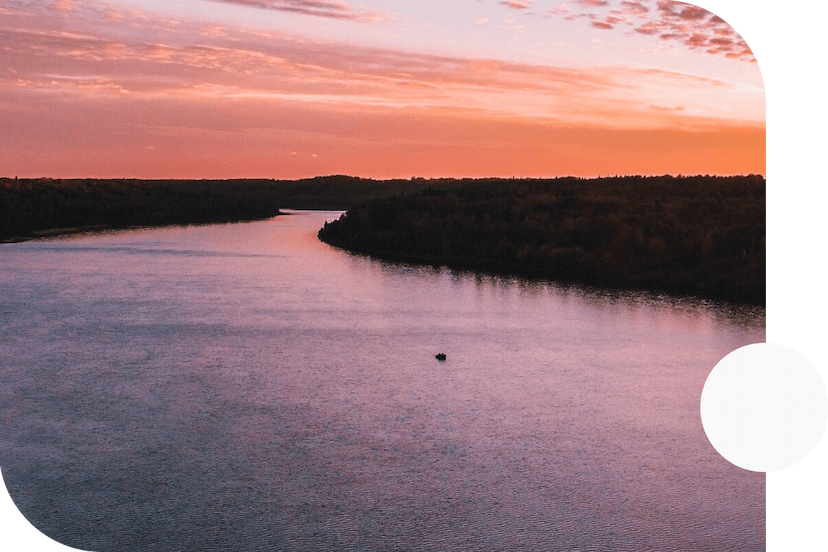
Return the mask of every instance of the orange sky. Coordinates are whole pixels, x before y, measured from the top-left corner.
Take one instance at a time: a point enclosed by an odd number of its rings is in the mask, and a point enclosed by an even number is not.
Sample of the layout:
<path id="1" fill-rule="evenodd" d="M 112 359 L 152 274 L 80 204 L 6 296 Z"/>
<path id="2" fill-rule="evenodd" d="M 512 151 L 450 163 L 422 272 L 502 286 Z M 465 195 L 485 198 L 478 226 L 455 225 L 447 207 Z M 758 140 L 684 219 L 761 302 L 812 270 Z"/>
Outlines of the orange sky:
<path id="1" fill-rule="evenodd" d="M 3 139 L 0 176 L 187 178 L 271 177 L 289 178 L 342 173 L 377 178 L 423 176 L 529 176 L 643 174 L 765 174 L 765 99 L 760 71 L 747 46 L 726 23 L 696 6 L 661 0 L 577 0 L 570 3 L 480 0 L 412 3 L 386 0 L 362 4 L 354 0 L 200 0 L 165 2 L 52 0 L 44 2 L 12 0 L 0 6 L 0 129 Z"/>

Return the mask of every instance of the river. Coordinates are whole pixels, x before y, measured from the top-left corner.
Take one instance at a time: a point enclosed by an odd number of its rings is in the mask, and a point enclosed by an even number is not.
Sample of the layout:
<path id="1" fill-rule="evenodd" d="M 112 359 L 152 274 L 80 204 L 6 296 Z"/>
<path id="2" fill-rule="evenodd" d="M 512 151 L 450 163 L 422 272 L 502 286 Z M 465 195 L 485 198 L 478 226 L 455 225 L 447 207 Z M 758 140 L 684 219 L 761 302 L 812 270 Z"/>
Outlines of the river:
<path id="1" fill-rule="evenodd" d="M 706 439 L 699 416 L 699 398 L 707 375 L 721 358 L 740 346 L 765 340 L 764 309 L 640 292 L 618 292 L 380 261 L 340 251 L 316 240 L 316 231 L 339 212 L 292 212 L 270 220 L 250 223 L 102 232 L 0 245 L 0 467 L 11 496 L 23 514 L 47 536 L 82 550 L 553 551 L 757 551 L 765 549 L 765 475 L 738 469 L 720 457 Z"/>

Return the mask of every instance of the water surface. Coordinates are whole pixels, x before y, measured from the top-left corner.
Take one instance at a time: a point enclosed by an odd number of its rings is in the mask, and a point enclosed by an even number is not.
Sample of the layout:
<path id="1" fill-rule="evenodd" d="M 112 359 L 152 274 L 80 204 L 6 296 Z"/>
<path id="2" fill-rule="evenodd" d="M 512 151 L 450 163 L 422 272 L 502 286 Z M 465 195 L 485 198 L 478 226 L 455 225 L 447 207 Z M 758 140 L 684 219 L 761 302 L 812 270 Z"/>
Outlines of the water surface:
<path id="1" fill-rule="evenodd" d="M 698 403 L 705 378 L 718 360 L 739 346 L 764 340 L 764 310 L 636 292 L 617 293 L 372 260 L 335 249 L 315 239 L 317 229 L 340 213 L 299 212 L 256 223 L 135 230 L 0 245 L 0 463 L 9 491 L 23 514 L 48 536 L 74 547 L 89 550 L 213 550 L 746 551 L 765 550 L 765 475 L 740 470 L 719 457 L 703 434 Z"/>

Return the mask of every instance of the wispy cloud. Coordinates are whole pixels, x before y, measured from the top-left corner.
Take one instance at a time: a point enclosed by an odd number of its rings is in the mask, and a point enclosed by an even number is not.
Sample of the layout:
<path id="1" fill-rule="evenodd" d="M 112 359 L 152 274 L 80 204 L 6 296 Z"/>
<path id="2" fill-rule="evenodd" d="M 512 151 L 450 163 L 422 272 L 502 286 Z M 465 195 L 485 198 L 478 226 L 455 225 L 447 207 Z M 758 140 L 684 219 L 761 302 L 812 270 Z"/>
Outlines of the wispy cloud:
<path id="1" fill-rule="evenodd" d="M 632 0 L 626 0 L 621 2 L 621 10 L 627 13 L 640 16 L 644 16 L 651 10 L 645 4 L 640 1 Z"/>
<path id="2" fill-rule="evenodd" d="M 425 54 L 401 50 L 349 46 L 324 42 L 304 43 L 269 35 L 260 37 L 232 27 L 203 26 L 185 34 L 173 29 L 163 32 L 150 21 L 146 25 L 153 28 L 152 41 L 139 40 L 140 34 L 107 35 L 53 30 L 10 29 L 0 36 L 0 51 L 16 58 L 20 73 L 16 77 L 27 85 L 14 84 L 13 89 L 44 93 L 80 94 L 86 97 L 113 93 L 157 100 L 234 98 L 270 102 L 294 102 L 305 106 L 348 107 L 356 112 L 372 106 L 403 110 L 475 110 L 478 116 L 519 118 L 553 124 L 599 126 L 603 128 L 655 128 L 706 125 L 718 115 L 708 108 L 690 103 L 681 110 L 660 110 L 650 105 L 662 105 L 659 99 L 665 89 L 680 91 L 694 90 L 702 97 L 733 86 L 723 81 L 660 70 L 626 67 L 576 68 Z M 63 76 L 54 77 L 55 59 L 62 60 Z"/>
<path id="3" fill-rule="evenodd" d="M 210 1 L 285 12 L 318 17 L 367 22 L 377 21 L 389 18 L 389 14 L 377 11 L 357 9 L 352 7 L 346 2 L 339 0 L 212 0 Z"/>
<path id="4" fill-rule="evenodd" d="M 599 29 L 604 29 L 608 30 L 613 28 L 620 23 L 627 23 L 629 19 L 625 15 L 615 10 L 601 18 L 595 17 L 590 17 L 592 26 Z"/>
<path id="5" fill-rule="evenodd" d="M 18 79 L 17 86 L 21 88 L 30 88 L 37 86 L 43 90 L 86 93 L 98 95 L 102 93 L 106 94 L 113 93 L 124 95 L 128 95 L 129 91 L 121 85 L 109 78 L 93 76 L 82 76 L 82 77 L 63 75 L 48 75 L 43 75 L 38 83 L 23 79 Z"/>
<path id="6" fill-rule="evenodd" d="M 524 10 L 529 8 L 535 2 L 532 0 L 506 0 L 498 2 L 500 5 L 504 5 L 511 8 L 515 9 Z"/>
<path id="7" fill-rule="evenodd" d="M 75 8 L 74 2 L 71 0 L 56 0 L 49 5 L 49 9 L 56 11 L 73 11 Z"/>
<path id="8" fill-rule="evenodd" d="M 667 111 L 671 112 L 678 111 L 683 111 L 685 108 L 682 106 L 669 106 L 652 104 L 651 107 L 656 110 L 661 111 Z"/>
<path id="9" fill-rule="evenodd" d="M 557 14 L 568 13 L 572 11 L 572 9 L 569 5 L 565 4 L 561 4 L 545 11 L 543 15 L 553 15 Z"/>

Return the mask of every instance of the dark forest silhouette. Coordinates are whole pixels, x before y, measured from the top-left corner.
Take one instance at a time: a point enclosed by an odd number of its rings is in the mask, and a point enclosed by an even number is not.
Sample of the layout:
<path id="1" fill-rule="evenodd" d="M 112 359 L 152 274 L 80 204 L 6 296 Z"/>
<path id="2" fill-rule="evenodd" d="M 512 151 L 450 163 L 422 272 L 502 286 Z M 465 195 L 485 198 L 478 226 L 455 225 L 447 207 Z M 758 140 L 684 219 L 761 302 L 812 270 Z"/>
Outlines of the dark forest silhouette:
<path id="1" fill-rule="evenodd" d="M 0 179 L 0 242 L 85 229 L 232 222 L 270 218 L 284 208 L 349 210 L 340 220 L 326 225 L 318 234 L 323 241 L 345 249 L 390 259 L 569 281 L 609 287 L 637 288 L 696 294 L 760 304 L 765 302 L 765 178 L 756 175 L 724 177 L 710 176 L 523 179 L 444 179 L 376 180 L 338 175 L 291 181 L 259 180 Z"/>
<path id="2" fill-rule="evenodd" d="M 456 181 L 448 188 L 443 180 L 413 196 L 380 199 L 361 204 L 321 230 L 318 237 L 329 244 L 385 258 L 569 281 L 615 288 L 634 288 L 703 295 L 758 304 L 765 303 L 765 179 L 758 175 L 726 177 L 701 176 L 687 177 L 624 177 L 593 179 L 499 180 Z"/>
<path id="3" fill-rule="evenodd" d="M 280 208 L 344 210 L 361 201 L 412 191 L 416 184 L 406 180 L 380 181 L 344 176 L 329 176 L 293 181 L 239 179 L 235 180 L 145 180 L 123 179 L 0 179 L 0 241 L 66 232 L 91 227 L 123 228 L 128 227 L 231 222 L 262 219 L 277 215 Z"/>

